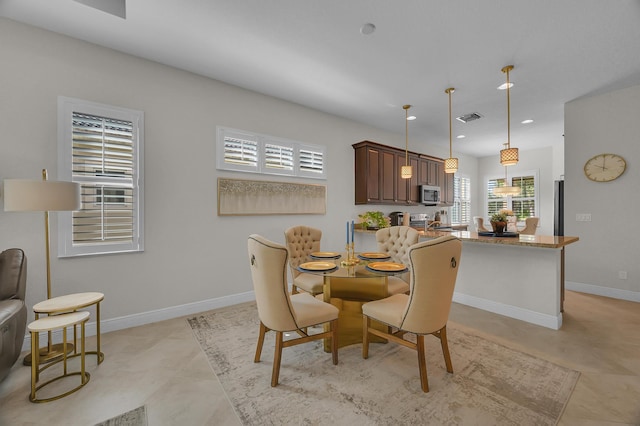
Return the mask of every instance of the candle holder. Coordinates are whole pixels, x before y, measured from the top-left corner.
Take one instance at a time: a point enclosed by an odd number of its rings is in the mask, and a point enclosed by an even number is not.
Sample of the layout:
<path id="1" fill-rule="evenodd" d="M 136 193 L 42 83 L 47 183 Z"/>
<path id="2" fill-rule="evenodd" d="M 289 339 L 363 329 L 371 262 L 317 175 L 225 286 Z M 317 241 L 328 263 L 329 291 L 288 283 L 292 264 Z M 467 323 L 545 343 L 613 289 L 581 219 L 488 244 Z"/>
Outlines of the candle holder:
<path id="1" fill-rule="evenodd" d="M 345 258 L 341 263 L 342 266 L 353 266 L 359 263 L 360 261 L 355 255 L 355 244 L 356 243 L 352 242 L 346 245 L 346 254 Z"/>

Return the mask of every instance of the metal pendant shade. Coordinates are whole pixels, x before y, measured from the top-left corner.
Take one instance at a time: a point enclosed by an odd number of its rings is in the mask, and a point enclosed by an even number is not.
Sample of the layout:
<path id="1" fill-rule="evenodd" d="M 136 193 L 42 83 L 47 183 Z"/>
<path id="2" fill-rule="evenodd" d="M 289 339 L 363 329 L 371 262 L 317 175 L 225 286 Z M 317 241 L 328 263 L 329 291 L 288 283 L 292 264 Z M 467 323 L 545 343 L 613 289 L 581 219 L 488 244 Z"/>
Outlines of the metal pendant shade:
<path id="1" fill-rule="evenodd" d="M 406 137 L 405 144 L 405 165 L 401 167 L 401 179 L 410 179 L 413 175 L 413 171 L 412 166 L 409 165 L 408 160 L 408 111 L 411 105 L 404 105 L 403 108 L 405 111 L 405 133 Z"/>
<path id="2" fill-rule="evenodd" d="M 447 88 L 444 92 L 448 94 L 449 102 L 449 143 L 450 153 L 449 158 L 445 159 L 444 166 L 444 173 L 455 173 L 458 169 L 458 158 L 452 158 L 452 118 L 451 99 L 451 95 L 455 90 L 455 88 Z"/>
<path id="3" fill-rule="evenodd" d="M 504 166 L 508 166 L 517 164 L 519 160 L 518 148 L 512 148 L 510 144 L 510 86 L 509 73 L 514 67 L 513 65 L 509 65 L 502 68 L 502 72 L 506 73 L 506 80 L 507 102 L 507 139 L 506 148 L 500 151 L 500 163 Z"/>
<path id="4" fill-rule="evenodd" d="M 507 172 L 507 168 L 505 165 L 505 185 L 501 187 L 497 187 L 493 189 L 493 194 L 499 196 L 505 197 L 512 196 L 516 196 L 521 194 L 521 187 L 509 185 L 508 177 Z"/>

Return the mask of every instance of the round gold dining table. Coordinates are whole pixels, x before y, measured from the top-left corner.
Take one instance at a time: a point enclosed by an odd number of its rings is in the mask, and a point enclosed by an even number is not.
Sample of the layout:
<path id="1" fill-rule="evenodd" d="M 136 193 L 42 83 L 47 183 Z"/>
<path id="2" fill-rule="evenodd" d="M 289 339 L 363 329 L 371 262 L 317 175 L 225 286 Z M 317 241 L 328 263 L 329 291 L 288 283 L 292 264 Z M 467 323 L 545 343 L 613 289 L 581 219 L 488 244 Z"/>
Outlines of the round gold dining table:
<path id="1" fill-rule="evenodd" d="M 316 296 L 335 306 L 339 309 L 338 327 L 338 348 L 362 342 L 362 305 L 370 301 L 388 297 L 388 276 L 405 273 L 407 269 L 398 269 L 392 268 L 388 271 L 372 270 L 366 266 L 387 259 L 359 259 L 357 264 L 346 267 L 340 259 L 327 259 L 318 261 L 334 263 L 335 268 L 327 270 L 313 270 L 297 267 L 302 272 L 323 275 L 324 279 L 323 294 Z M 388 327 L 384 323 L 374 322 L 373 327 L 386 331 Z M 324 343 L 325 352 L 330 352 L 330 344 L 327 338 Z M 386 339 L 376 338 L 371 342 L 386 342 Z"/>

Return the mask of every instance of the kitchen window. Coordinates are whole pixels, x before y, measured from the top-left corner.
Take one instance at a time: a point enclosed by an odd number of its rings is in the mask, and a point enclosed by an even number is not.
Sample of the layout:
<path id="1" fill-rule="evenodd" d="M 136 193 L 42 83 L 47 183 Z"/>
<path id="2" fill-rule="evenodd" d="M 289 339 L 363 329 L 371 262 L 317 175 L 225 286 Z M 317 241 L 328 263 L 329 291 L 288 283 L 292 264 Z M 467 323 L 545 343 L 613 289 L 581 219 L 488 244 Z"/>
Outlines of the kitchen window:
<path id="1" fill-rule="evenodd" d="M 468 176 L 457 174 L 454 175 L 454 202 L 451 211 L 451 222 L 458 224 L 467 224 L 471 222 L 471 193 L 470 195 L 471 182 Z"/>
<path id="2" fill-rule="evenodd" d="M 487 181 L 487 216 L 489 217 L 500 210 L 505 209 L 512 210 L 517 218 L 518 222 L 524 222 L 527 217 L 539 216 L 538 211 L 538 196 L 537 183 L 538 179 L 537 172 L 525 172 L 513 176 L 509 178 L 509 185 L 521 188 L 521 194 L 516 196 L 503 197 L 493 194 L 493 189 L 497 187 L 505 186 L 505 178 L 492 178 Z"/>

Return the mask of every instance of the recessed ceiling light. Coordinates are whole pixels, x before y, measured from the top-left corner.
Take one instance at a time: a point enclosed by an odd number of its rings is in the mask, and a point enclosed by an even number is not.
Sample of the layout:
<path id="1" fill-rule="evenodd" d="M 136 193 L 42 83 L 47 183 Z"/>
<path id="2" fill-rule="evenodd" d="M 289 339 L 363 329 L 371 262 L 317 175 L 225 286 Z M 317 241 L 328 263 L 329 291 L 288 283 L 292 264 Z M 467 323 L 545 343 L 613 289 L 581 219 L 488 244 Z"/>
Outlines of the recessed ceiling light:
<path id="1" fill-rule="evenodd" d="M 529 124 L 533 122 L 535 120 L 529 119 L 525 119 L 527 120 L 524 120 L 520 123 L 523 124 Z"/>
<path id="2" fill-rule="evenodd" d="M 370 23 L 365 23 L 360 29 L 361 34 L 365 35 L 369 35 L 376 31 L 376 27 L 374 24 Z"/>
<path id="3" fill-rule="evenodd" d="M 410 116 L 409 117 L 408 115 L 407 120 L 410 121 L 416 120 L 417 117 L 412 115 Z"/>
<path id="4" fill-rule="evenodd" d="M 506 90 L 507 88 L 507 83 L 504 83 L 496 88 L 499 90 Z M 513 87 L 514 83 L 512 82 L 510 82 L 508 86 L 509 88 Z"/>
<path id="5" fill-rule="evenodd" d="M 466 137 L 466 136 L 461 134 L 461 135 L 456 136 L 457 139 L 462 139 Z"/>

